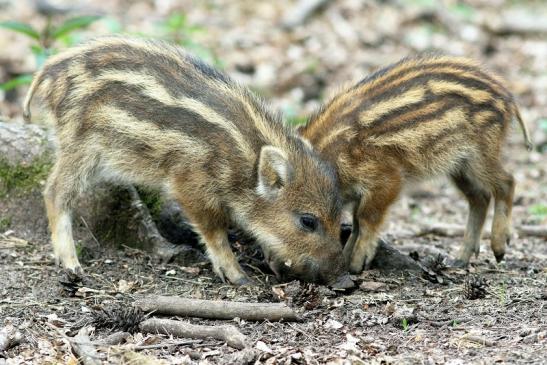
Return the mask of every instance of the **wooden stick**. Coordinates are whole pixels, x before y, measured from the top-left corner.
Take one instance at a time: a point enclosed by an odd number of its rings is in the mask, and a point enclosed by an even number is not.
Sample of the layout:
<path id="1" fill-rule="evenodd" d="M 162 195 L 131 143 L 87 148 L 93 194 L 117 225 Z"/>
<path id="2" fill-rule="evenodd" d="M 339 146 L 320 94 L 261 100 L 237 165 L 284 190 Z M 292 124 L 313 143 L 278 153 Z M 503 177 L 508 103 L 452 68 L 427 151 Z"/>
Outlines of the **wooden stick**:
<path id="1" fill-rule="evenodd" d="M 168 262 L 174 257 L 186 251 L 195 250 L 189 246 L 183 245 L 175 245 L 164 238 L 160 233 L 148 209 L 141 199 L 138 192 L 134 186 L 128 186 L 128 190 L 130 197 L 131 204 L 130 208 L 133 213 L 132 222 L 136 225 L 136 229 L 139 240 L 144 243 L 144 247 L 148 247 L 158 257 L 161 262 Z"/>
<path id="2" fill-rule="evenodd" d="M 543 238 L 547 238 L 547 226 L 531 225 L 522 225 L 519 227 L 517 227 L 517 231 L 520 237 L 521 236 L 530 236 Z"/>
<path id="3" fill-rule="evenodd" d="M 390 244 L 381 238 L 378 242 L 378 246 L 376 255 L 372 263 L 371 267 L 382 271 L 411 271 L 418 272 L 425 271 L 421 264 L 407 255 L 400 252 Z"/>
<path id="4" fill-rule="evenodd" d="M 72 348 L 73 352 L 77 355 L 80 362 L 85 365 L 98 365 L 102 364 L 100 357 L 95 348 L 89 337 L 89 329 L 85 328 L 80 329 L 77 335 L 73 338 L 67 338 Z"/>
<path id="5" fill-rule="evenodd" d="M 205 300 L 163 296 L 151 296 L 137 300 L 135 304 L 137 307 L 146 312 L 153 312 L 159 314 L 218 319 L 230 319 L 239 318 L 247 320 L 260 321 L 264 320 L 275 321 L 294 321 L 298 320 L 297 314 L 283 303 L 255 303 L 237 302 Z"/>
<path id="6" fill-rule="evenodd" d="M 327 4 L 330 0 L 299 0 L 294 7 L 288 9 L 286 13 L 282 22 L 283 27 L 287 29 L 292 29 L 298 26 L 303 24 L 311 15 Z"/>
<path id="7" fill-rule="evenodd" d="M 241 349 L 245 348 L 247 340 L 246 336 L 241 333 L 237 328 L 231 325 L 222 325 L 212 326 L 194 325 L 189 323 L 173 320 L 165 319 L 151 318 L 144 321 L 139 325 L 142 332 L 149 333 L 156 333 L 170 335 L 178 337 L 191 338 L 197 338 L 201 339 L 210 337 L 224 341 L 230 346 L 236 348 Z"/>
<path id="8" fill-rule="evenodd" d="M 22 342 L 23 338 L 22 334 L 12 325 L 8 325 L 0 329 L 0 352 L 6 351 L 10 348 L 15 346 Z"/>
<path id="9" fill-rule="evenodd" d="M 465 227 L 457 224 L 433 223 L 433 224 L 421 227 L 419 231 L 414 236 L 422 236 L 430 234 L 447 237 L 454 237 L 463 236 L 465 231 Z M 486 236 L 487 232 L 483 235 Z"/>

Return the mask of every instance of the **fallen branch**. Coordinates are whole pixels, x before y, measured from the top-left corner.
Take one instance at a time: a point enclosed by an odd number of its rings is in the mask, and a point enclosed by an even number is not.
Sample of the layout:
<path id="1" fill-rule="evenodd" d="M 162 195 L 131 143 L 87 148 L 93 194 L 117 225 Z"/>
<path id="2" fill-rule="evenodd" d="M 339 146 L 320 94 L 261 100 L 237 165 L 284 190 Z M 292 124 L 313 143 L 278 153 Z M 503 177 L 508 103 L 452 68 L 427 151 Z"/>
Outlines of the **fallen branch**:
<path id="1" fill-rule="evenodd" d="M 282 26 L 286 29 L 292 29 L 303 24 L 311 15 L 327 4 L 330 0 L 301 0 L 296 3 L 294 7 L 289 8 L 286 13 L 282 22 Z"/>
<path id="2" fill-rule="evenodd" d="M 264 320 L 275 321 L 294 321 L 298 320 L 297 315 L 291 308 L 282 303 L 255 303 L 237 302 L 205 300 L 184 298 L 163 296 L 151 296 L 137 300 L 135 306 L 146 312 L 153 312 L 157 314 L 184 316 L 217 319 L 230 319 L 239 318 L 247 320 L 260 321 Z"/>
<path id="3" fill-rule="evenodd" d="M 465 227 L 461 225 L 451 224 L 435 223 L 421 228 L 415 235 L 419 237 L 431 234 L 447 237 L 462 237 L 465 232 Z M 547 226 L 531 225 L 522 225 L 514 228 L 520 237 L 534 237 L 547 238 Z M 486 229 L 481 237 L 486 238 L 490 238 L 490 232 Z"/>
<path id="4" fill-rule="evenodd" d="M 12 325 L 8 325 L 0 329 L 0 352 L 5 351 L 21 343 L 23 339 L 22 334 Z"/>
<path id="5" fill-rule="evenodd" d="M 466 340 L 470 342 L 476 343 L 481 345 L 490 347 L 495 345 L 495 341 L 490 340 L 482 336 L 468 334 L 461 337 L 462 340 Z"/>
<path id="6" fill-rule="evenodd" d="M 0 234 L 0 249 L 7 249 L 19 247 L 24 247 L 28 245 L 28 241 L 27 241 L 23 239 L 11 236 L 4 234 Z"/>
<path id="7" fill-rule="evenodd" d="M 194 325 L 189 323 L 173 320 L 152 318 L 144 321 L 139 325 L 142 332 L 148 333 L 172 335 L 176 337 L 204 339 L 209 337 L 224 341 L 230 346 L 239 349 L 245 348 L 247 340 L 246 336 L 241 333 L 237 328 L 231 325 L 220 325 L 212 326 Z"/>
<path id="8" fill-rule="evenodd" d="M 419 237 L 431 234 L 446 237 L 456 237 L 463 236 L 465 231 L 465 227 L 461 225 L 455 224 L 433 223 L 433 224 L 422 227 L 413 235 Z M 485 237 L 489 232 L 484 232 Z"/>
<path id="9" fill-rule="evenodd" d="M 89 337 L 89 330 L 86 328 L 82 328 L 74 338 L 66 337 L 68 340 L 75 355 L 77 355 L 80 362 L 85 365 L 98 365 L 102 364 L 100 357 L 95 348 Z"/>
<path id="10" fill-rule="evenodd" d="M 534 237 L 547 238 L 547 226 L 531 225 L 523 225 L 521 226 L 516 228 L 517 232 L 518 232 L 519 236 L 530 236 Z"/>
<path id="11" fill-rule="evenodd" d="M 391 270 L 422 272 L 425 269 L 416 261 L 409 256 L 400 252 L 391 245 L 382 239 L 378 240 L 378 246 L 376 255 L 372 263 L 371 267 L 382 271 L 393 271 Z"/>

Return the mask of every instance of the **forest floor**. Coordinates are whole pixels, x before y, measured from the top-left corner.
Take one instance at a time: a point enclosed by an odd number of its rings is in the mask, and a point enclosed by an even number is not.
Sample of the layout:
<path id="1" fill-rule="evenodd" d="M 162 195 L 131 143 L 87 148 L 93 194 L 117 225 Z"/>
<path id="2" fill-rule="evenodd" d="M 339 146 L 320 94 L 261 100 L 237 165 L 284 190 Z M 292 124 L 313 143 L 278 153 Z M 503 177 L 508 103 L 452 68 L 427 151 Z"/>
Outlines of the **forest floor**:
<path id="1" fill-rule="evenodd" d="M 12 323 L 24 334 L 25 342 L 0 354 L 0 363 L 77 363 L 61 330 L 69 334 L 98 308 L 129 305 L 138 297 L 150 294 L 178 295 L 182 297 L 253 302 L 269 302 L 283 300 L 301 312 L 302 321 L 289 323 L 185 319 L 199 324 L 233 323 L 249 338 L 249 347 L 238 351 L 215 339 L 180 345 L 166 336 L 134 333 L 127 344 L 98 350 L 112 363 L 217 363 L 320 364 L 325 363 L 438 364 L 547 363 L 547 239 L 514 234 L 504 262 L 496 264 L 487 239 L 482 239 L 481 252 L 467 270 L 436 266 L 444 279 L 440 284 L 420 275 L 366 271 L 355 278 L 359 288 L 345 293 L 295 282 L 279 287 L 270 276 L 257 270 L 255 265 L 243 265 L 258 283 L 254 286 L 238 288 L 223 284 L 212 272 L 208 261 L 187 266 L 156 263 L 149 255 L 133 248 L 117 250 L 99 245 L 81 223 L 81 260 L 87 276 L 76 288 L 63 284 L 63 273 L 54 263 L 38 191 L 29 196 L 0 196 L 0 302 L 0 327 Z M 295 1 L 258 2 L 242 1 L 181 2 L 155 1 L 80 1 L 76 13 L 98 12 L 109 15 L 82 34 L 88 36 L 110 33 L 114 28 L 156 36 L 164 31 L 167 14 L 179 10 L 186 16 L 184 32 L 198 47 L 186 40 L 186 46 L 213 58 L 229 74 L 264 96 L 292 122 L 301 122 L 342 85 L 356 81 L 378 67 L 418 52 L 437 51 L 476 58 L 509 81 L 536 144 L 536 150 L 527 153 L 517 128 L 509 138 L 505 152 L 506 167 L 517 179 L 512 226 L 547 225 L 547 7 L 540 1 L 362 1 L 343 0 L 332 2 L 301 24 L 289 29 L 280 26 L 292 11 Z M 414 187 L 393 207 L 383 235 L 401 251 L 430 262 L 440 256 L 447 262 L 455 256 L 463 238 L 419 233 L 437 224 L 464 226 L 468 204 L 447 181 L 441 180 Z M 0 81 L 33 71 L 33 60 L 27 40 L 0 30 Z M 1 20 L 16 19 L 42 25 L 46 23 L 26 1 L 2 1 Z M 0 94 L 0 117 L 21 120 L 21 99 L 26 91 L 22 88 Z M 485 296 L 470 300 L 466 285 L 473 277 Z M 249 248 L 235 245 L 243 263 L 249 263 Z M 110 333 L 98 327 L 90 337 L 95 342 Z M 134 346 L 169 344 L 163 348 L 135 350 Z M 491 212 L 485 227 L 491 226 Z M 55 1 L 67 5 L 71 1 Z"/>

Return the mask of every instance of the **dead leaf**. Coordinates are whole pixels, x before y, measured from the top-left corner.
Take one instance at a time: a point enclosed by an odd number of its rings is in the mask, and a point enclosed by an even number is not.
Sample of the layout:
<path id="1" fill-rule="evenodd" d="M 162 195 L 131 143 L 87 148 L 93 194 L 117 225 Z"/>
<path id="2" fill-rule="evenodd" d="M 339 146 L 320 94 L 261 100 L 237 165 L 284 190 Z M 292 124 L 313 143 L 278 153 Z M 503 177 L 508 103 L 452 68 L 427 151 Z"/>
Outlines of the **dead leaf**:
<path id="1" fill-rule="evenodd" d="M 117 290 L 120 293 L 126 293 L 132 289 L 134 285 L 134 282 L 127 282 L 126 280 L 122 279 L 118 281 Z"/>
<path id="2" fill-rule="evenodd" d="M 178 268 L 183 272 L 194 275 L 198 275 L 200 272 L 200 268 L 196 267 L 186 267 L 182 266 Z"/>
<path id="3" fill-rule="evenodd" d="M 11 236 L 9 236 L 6 234 L 0 234 L 0 249 L 14 248 L 19 247 L 23 247 L 28 245 L 28 241 L 27 241 L 23 239 Z"/>
<path id="4" fill-rule="evenodd" d="M 281 301 L 286 299 L 286 295 L 285 292 L 281 286 L 273 286 L 272 289 L 272 291 L 277 298 L 277 299 Z"/>

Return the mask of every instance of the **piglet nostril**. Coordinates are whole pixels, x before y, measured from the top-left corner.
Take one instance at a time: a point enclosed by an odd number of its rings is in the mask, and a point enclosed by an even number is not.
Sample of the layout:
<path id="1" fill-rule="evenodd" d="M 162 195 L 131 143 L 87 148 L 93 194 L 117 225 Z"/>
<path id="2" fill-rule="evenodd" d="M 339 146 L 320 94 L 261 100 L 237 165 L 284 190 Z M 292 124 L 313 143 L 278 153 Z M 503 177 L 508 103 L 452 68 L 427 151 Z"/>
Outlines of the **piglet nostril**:
<path id="1" fill-rule="evenodd" d="M 344 274 L 338 277 L 334 282 L 329 284 L 329 286 L 333 289 L 337 289 L 341 290 L 350 289 L 355 287 L 355 283 L 351 279 L 348 273 L 344 273 Z"/>

